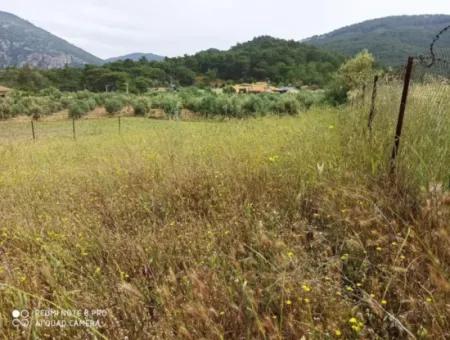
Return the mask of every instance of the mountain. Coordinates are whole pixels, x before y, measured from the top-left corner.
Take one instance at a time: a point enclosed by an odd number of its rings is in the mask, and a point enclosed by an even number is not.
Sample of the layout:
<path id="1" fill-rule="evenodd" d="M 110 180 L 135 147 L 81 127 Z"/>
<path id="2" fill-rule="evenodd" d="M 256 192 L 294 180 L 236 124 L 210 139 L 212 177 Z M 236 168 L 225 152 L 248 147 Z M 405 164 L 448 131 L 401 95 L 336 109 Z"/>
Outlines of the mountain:
<path id="1" fill-rule="evenodd" d="M 408 56 L 429 55 L 428 49 L 433 39 L 437 33 L 450 24 L 450 15 L 417 15 L 415 16 L 394 16 L 371 20 L 339 29 L 327 34 L 312 37 L 308 39 L 304 40 L 304 42 L 349 56 L 352 56 L 363 49 L 367 49 L 374 54 L 378 62 L 387 66 L 396 66 L 404 64 Z M 448 43 L 450 36 L 449 31 L 444 38 Z"/>
<path id="2" fill-rule="evenodd" d="M 158 55 L 150 53 L 131 53 L 133 54 L 129 54 L 122 56 L 110 58 L 105 60 L 105 62 L 109 63 L 119 61 L 130 60 L 134 61 L 138 61 L 142 58 L 144 57 L 149 61 L 162 61 L 166 58 L 165 57 Z"/>
<path id="3" fill-rule="evenodd" d="M 15 66 L 21 67 L 27 65 L 38 68 L 47 69 L 64 67 L 66 64 L 70 66 L 77 66 L 87 64 L 102 64 L 102 60 L 94 56 L 58 37 L 12 14 L 0 11 L 0 68 Z"/>
<path id="4" fill-rule="evenodd" d="M 199 75 L 205 75 L 209 78 L 215 78 L 224 80 L 243 81 L 270 81 L 275 83 L 321 85 L 326 83 L 337 69 L 344 59 L 340 54 L 329 52 L 313 46 L 291 40 L 278 39 L 268 36 L 260 36 L 250 41 L 238 44 L 230 49 L 225 51 L 214 49 L 203 51 L 191 56 L 187 56 L 176 58 L 168 58 L 165 63 L 171 63 L 180 64 Z"/>

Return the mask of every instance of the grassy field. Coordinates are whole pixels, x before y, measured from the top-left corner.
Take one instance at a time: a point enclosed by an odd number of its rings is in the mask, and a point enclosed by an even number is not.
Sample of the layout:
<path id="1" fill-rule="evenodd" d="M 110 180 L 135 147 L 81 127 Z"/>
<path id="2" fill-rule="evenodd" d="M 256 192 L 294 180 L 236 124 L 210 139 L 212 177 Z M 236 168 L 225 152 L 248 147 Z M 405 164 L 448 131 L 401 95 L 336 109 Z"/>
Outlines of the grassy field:
<path id="1" fill-rule="evenodd" d="M 0 122 L 0 333 L 3 339 L 28 338 L 84 339 L 88 338 L 135 339 L 159 338 L 176 339 L 246 339 L 409 338 L 449 338 L 449 222 L 450 116 L 446 90 L 432 103 L 425 87 L 414 88 L 395 181 L 386 176 L 399 91 L 383 90 L 372 136 L 365 130 L 367 107 L 318 108 L 296 117 L 270 117 L 242 120 L 192 122 L 123 118 L 120 136 L 116 119 L 84 120 L 77 122 L 77 141 L 72 140 L 71 121 L 37 123 L 37 142 L 32 142 L 30 123 Z M 46 317 L 37 315 L 36 310 L 104 310 L 101 315 L 87 317 L 102 322 L 100 327 L 47 327 L 37 324 Z M 31 312 L 29 328 L 11 326 L 11 311 L 25 309 Z M 58 319 L 86 320 L 83 314 Z"/>

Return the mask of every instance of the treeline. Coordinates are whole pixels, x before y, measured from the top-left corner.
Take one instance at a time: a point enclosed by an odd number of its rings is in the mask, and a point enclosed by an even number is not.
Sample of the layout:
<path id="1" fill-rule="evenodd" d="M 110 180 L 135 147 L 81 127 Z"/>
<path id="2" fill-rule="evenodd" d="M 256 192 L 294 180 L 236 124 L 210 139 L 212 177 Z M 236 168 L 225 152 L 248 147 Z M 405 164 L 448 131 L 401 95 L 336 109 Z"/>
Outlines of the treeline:
<path id="1" fill-rule="evenodd" d="M 175 58 L 168 58 L 160 62 L 150 62 L 144 59 L 136 62 L 130 60 L 120 61 L 99 66 L 88 65 L 83 68 L 68 68 L 49 70 L 40 70 L 28 68 L 9 68 L 0 71 L 0 83 L 23 91 L 38 91 L 52 86 L 62 91 L 77 91 L 86 90 L 94 92 L 117 91 L 128 91 L 132 93 L 144 93 L 150 87 L 169 86 L 213 85 L 217 86 L 235 82 L 269 81 L 274 84 L 299 86 L 304 85 L 316 85 L 322 87 L 327 85 L 344 60 L 341 56 L 324 51 L 315 47 L 292 41 L 272 38 L 267 36 L 258 38 L 243 44 L 239 44 L 227 51 L 209 50 L 198 53 L 194 55 Z"/>

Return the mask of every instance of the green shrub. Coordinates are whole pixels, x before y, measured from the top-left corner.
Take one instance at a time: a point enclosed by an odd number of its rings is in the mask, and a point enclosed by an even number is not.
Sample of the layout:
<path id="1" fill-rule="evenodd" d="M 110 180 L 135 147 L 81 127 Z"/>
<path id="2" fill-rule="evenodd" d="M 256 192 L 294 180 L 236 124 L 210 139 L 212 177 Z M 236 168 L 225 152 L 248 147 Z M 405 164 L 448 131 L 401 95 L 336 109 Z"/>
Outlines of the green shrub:
<path id="1" fill-rule="evenodd" d="M 165 113 L 167 116 L 172 117 L 179 115 L 181 111 L 182 106 L 182 102 L 178 96 L 171 94 L 163 94 L 165 95 L 160 95 L 156 96 L 153 98 L 151 107 L 154 108 L 162 109 Z"/>
<path id="2" fill-rule="evenodd" d="M 40 91 L 39 94 L 41 96 L 47 96 L 57 100 L 61 99 L 62 95 L 62 92 L 58 89 L 54 87 L 50 87 Z"/>
<path id="3" fill-rule="evenodd" d="M 116 97 L 112 97 L 105 100 L 105 108 L 108 113 L 112 115 L 117 113 L 121 111 L 124 106 L 124 104 L 122 100 L 120 98 Z"/>
<path id="4" fill-rule="evenodd" d="M 97 95 L 93 95 L 95 96 L 93 97 L 96 102 L 97 106 L 103 106 L 105 105 L 106 97 L 102 94 L 95 94 Z"/>
<path id="5" fill-rule="evenodd" d="M 76 98 L 82 100 L 86 100 L 93 97 L 95 95 L 91 92 L 86 90 L 82 91 L 79 91 L 75 93 Z"/>
<path id="6" fill-rule="evenodd" d="M 202 101 L 201 97 L 197 95 L 185 95 L 183 96 L 182 97 L 182 103 L 183 107 L 190 110 L 194 112 L 200 112 L 201 101 Z"/>
<path id="7" fill-rule="evenodd" d="M 267 104 L 267 103 L 263 98 L 262 96 L 254 95 L 247 95 L 249 96 L 245 96 L 242 105 L 242 112 L 244 115 L 248 115 L 253 116 L 257 114 L 261 114 L 266 113 L 268 108 L 265 104 Z"/>
<path id="8" fill-rule="evenodd" d="M 294 96 L 288 95 L 281 95 L 272 105 L 272 111 L 275 113 L 280 114 L 284 114 L 295 115 L 299 113 L 301 109 L 301 106 L 299 102 Z"/>
<path id="9" fill-rule="evenodd" d="M 323 104 L 326 100 L 326 92 L 322 90 L 318 90 L 320 91 L 302 91 L 298 93 L 296 97 L 299 102 L 305 109 L 309 109 L 314 105 Z"/>
<path id="10" fill-rule="evenodd" d="M 36 120 L 40 118 L 41 118 L 42 115 L 46 114 L 45 108 L 37 104 L 33 104 L 29 109 L 29 114 L 32 118 Z"/>
<path id="11" fill-rule="evenodd" d="M 328 87 L 326 90 L 325 95 L 325 100 L 330 104 L 335 105 L 339 105 L 343 104 L 347 102 L 347 94 L 349 90 L 349 87 L 347 86 L 342 82 L 338 80 L 334 80 Z"/>
<path id="12" fill-rule="evenodd" d="M 64 97 L 62 97 L 60 101 L 61 105 L 63 109 L 68 109 L 70 104 L 71 104 L 71 98 L 66 96 Z"/>
<path id="13" fill-rule="evenodd" d="M 207 117 L 210 115 L 214 115 L 216 112 L 216 95 L 210 94 L 206 94 L 208 95 L 203 96 L 199 103 L 198 112 L 202 114 Z"/>
<path id="14" fill-rule="evenodd" d="M 89 111 L 93 111 L 97 106 L 97 104 L 94 98 L 90 98 L 86 100 L 86 105 L 88 106 L 89 110 Z"/>
<path id="15" fill-rule="evenodd" d="M 0 99 L 0 119 L 5 119 L 10 118 L 11 114 L 12 115 L 10 102 L 8 100 L 4 99 Z"/>
<path id="16" fill-rule="evenodd" d="M 147 100 L 144 98 L 139 98 L 133 102 L 133 106 L 134 114 L 140 116 L 145 116 L 150 110 L 150 106 L 148 100 Z"/>
<path id="17" fill-rule="evenodd" d="M 89 110 L 89 108 L 85 101 L 79 100 L 72 102 L 69 107 L 69 117 L 72 118 L 78 119 L 85 115 L 86 115 Z"/>
<path id="18" fill-rule="evenodd" d="M 12 105 L 11 106 L 11 112 L 12 116 L 16 116 L 21 114 L 25 114 L 26 112 L 26 107 L 24 106 L 22 102 L 17 102 Z"/>

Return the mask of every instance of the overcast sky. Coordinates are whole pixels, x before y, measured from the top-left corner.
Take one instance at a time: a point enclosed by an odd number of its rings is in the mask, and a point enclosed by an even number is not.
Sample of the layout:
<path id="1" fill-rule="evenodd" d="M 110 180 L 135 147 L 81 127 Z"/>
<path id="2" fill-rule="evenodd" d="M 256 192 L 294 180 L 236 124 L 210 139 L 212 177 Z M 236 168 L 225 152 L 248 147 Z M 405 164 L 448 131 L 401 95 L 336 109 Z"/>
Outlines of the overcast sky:
<path id="1" fill-rule="evenodd" d="M 270 35 L 281 38 L 300 40 L 316 34 L 322 34 L 341 27 L 368 19 L 391 15 L 410 14 L 450 14 L 450 0 L 378 0 L 374 1 L 354 0 L 183 0 L 50 0 L 0 0 L 0 10 L 11 12 L 56 35 L 102 58 L 122 55 L 134 52 L 149 52 L 167 56 L 176 56 L 193 53 L 208 48 L 226 49 L 238 42 L 243 42 L 260 35 Z"/>

